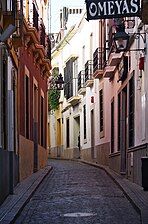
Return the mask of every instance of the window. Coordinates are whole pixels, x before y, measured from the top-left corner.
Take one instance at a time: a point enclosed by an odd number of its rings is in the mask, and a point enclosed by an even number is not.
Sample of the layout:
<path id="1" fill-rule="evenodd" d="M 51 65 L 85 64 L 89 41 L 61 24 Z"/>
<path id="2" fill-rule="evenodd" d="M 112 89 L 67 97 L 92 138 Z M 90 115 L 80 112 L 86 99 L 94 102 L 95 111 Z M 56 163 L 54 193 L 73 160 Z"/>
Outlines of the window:
<path id="1" fill-rule="evenodd" d="M 91 33 L 90 36 L 90 59 L 93 60 L 93 33 Z"/>
<path id="2" fill-rule="evenodd" d="M 45 41 L 46 37 L 45 28 L 43 23 L 41 23 L 40 26 L 40 44 L 44 46 L 45 47 L 46 46 Z"/>
<path id="3" fill-rule="evenodd" d="M 114 151 L 114 98 L 111 103 L 111 153 L 115 152 Z"/>
<path id="4" fill-rule="evenodd" d="M 74 61 L 73 66 L 73 96 L 76 96 L 77 95 L 78 87 L 78 59 L 77 57 Z"/>
<path id="5" fill-rule="evenodd" d="M 86 57 L 85 52 L 85 44 L 82 49 L 82 65 L 85 65 L 85 55 Z"/>
<path id="6" fill-rule="evenodd" d="M 83 111 L 84 125 L 84 139 L 86 139 L 86 105 L 84 105 L 83 107 Z"/>
<path id="7" fill-rule="evenodd" d="M 35 4 L 33 2 L 33 26 L 38 30 L 39 29 L 38 25 L 38 21 L 39 15 L 36 8 Z"/>
<path id="8" fill-rule="evenodd" d="M 70 137 L 69 139 L 70 132 L 69 121 L 69 117 L 66 121 L 66 145 L 68 149 L 70 146 Z"/>
<path id="9" fill-rule="evenodd" d="M 103 52 L 102 48 L 98 48 L 94 51 L 93 56 L 93 72 L 95 73 L 98 69 L 101 70 L 102 70 L 105 64 L 105 52 Z"/>
<path id="10" fill-rule="evenodd" d="M 120 151 L 125 152 L 127 147 L 127 121 L 126 123 L 127 119 L 127 87 L 126 85 L 118 95 L 118 151 Z"/>
<path id="11" fill-rule="evenodd" d="M 120 113 L 121 109 L 121 93 L 119 93 L 118 96 L 118 151 L 120 151 L 120 144 L 121 134 L 120 130 L 121 122 L 120 124 L 121 116 L 121 111 Z"/>
<path id="12" fill-rule="evenodd" d="M 99 96 L 100 104 L 99 103 L 100 109 L 100 132 L 103 132 L 104 128 L 103 125 L 104 127 L 104 119 L 103 112 L 104 114 L 103 107 L 103 90 L 102 88 L 99 92 Z"/>
<path id="13" fill-rule="evenodd" d="M 34 122 L 37 122 L 38 120 L 38 90 L 37 85 L 34 84 L 34 102 L 33 100 L 34 105 L 33 103 L 34 109 L 33 107 L 34 111 Z"/>
<path id="14" fill-rule="evenodd" d="M 30 106 L 29 99 L 29 91 L 30 93 L 29 88 L 29 78 L 26 74 L 25 77 L 25 89 L 24 87 L 25 91 L 25 136 L 28 140 L 30 136 L 29 134 L 30 128 L 30 124 L 29 126 L 30 122 L 30 111 L 29 104 Z"/>
<path id="15" fill-rule="evenodd" d="M 15 3 L 11 0 L 8 0 L 6 1 L 7 5 L 7 11 L 12 11 L 12 4 Z"/>
<path id="16" fill-rule="evenodd" d="M 41 127 L 40 125 L 41 129 L 41 146 L 43 146 L 44 148 L 45 144 L 45 140 L 44 136 L 45 136 L 44 121 L 44 99 L 42 95 L 41 97 L 41 113 L 40 117 L 42 118 L 40 120 L 41 124 L 40 122 Z"/>
<path id="17" fill-rule="evenodd" d="M 134 145 L 134 125 L 135 127 L 134 122 L 134 118 L 135 102 L 134 104 L 135 98 L 135 93 L 134 80 L 134 76 L 130 79 L 129 84 L 129 147 L 135 146 Z"/>
<path id="18" fill-rule="evenodd" d="M 61 119 L 59 119 L 61 118 L 57 119 L 57 146 L 61 146 Z"/>
<path id="19" fill-rule="evenodd" d="M 73 96 L 73 91 L 74 93 L 73 86 L 73 80 L 74 76 L 73 78 L 74 72 L 74 64 L 75 58 L 71 58 L 71 59 L 67 61 L 66 66 L 64 69 L 64 81 L 65 83 L 64 88 L 64 92 L 66 99 L 68 99 Z"/>
<path id="20" fill-rule="evenodd" d="M 1 125 L 1 131 L 2 129 L 1 136 L 1 147 L 2 145 L 3 149 L 7 149 L 7 62 L 8 61 L 4 60 L 2 62 L 2 70 L 0 86 L 1 88 L 0 87 L 1 95 L 1 123 L 0 121 Z"/>
<path id="21" fill-rule="evenodd" d="M 128 65 L 129 61 L 129 57 L 128 56 L 124 56 L 119 65 L 119 80 L 117 81 L 121 81 L 124 82 L 127 77 L 127 76 L 129 69 L 129 63 Z"/>

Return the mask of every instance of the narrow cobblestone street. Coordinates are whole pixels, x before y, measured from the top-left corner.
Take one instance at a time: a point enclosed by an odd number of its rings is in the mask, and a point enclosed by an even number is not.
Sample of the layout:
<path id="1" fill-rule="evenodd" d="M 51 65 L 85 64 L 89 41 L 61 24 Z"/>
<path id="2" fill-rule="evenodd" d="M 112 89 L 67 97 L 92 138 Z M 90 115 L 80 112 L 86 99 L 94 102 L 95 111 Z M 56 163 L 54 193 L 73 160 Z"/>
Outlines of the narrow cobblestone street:
<path id="1" fill-rule="evenodd" d="M 15 222 L 15 224 L 25 223 L 32 224 L 102 224 L 140 224 L 140 217 L 134 209 L 123 193 L 107 174 L 106 175 L 105 171 L 88 165 L 77 162 L 72 161 L 50 160 L 49 164 L 53 166 L 53 170 L 44 180 L 40 186 L 26 206 L 18 218 Z"/>

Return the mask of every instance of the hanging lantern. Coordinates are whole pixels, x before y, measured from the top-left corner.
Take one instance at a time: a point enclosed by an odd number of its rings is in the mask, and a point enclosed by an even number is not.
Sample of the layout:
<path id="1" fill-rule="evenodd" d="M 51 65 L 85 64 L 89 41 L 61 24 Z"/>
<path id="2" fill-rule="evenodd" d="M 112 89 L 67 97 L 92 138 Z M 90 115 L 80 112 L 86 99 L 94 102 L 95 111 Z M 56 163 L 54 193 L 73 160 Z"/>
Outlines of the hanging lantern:
<path id="1" fill-rule="evenodd" d="M 55 81 L 57 89 L 58 90 L 63 90 L 64 83 L 63 78 L 61 73 L 60 73 Z"/>
<path id="2" fill-rule="evenodd" d="M 128 47 L 129 39 L 129 35 L 125 32 L 125 28 L 123 24 L 119 24 L 117 30 L 117 31 L 114 35 L 114 41 L 116 49 L 116 52 L 126 51 L 127 47 Z"/>

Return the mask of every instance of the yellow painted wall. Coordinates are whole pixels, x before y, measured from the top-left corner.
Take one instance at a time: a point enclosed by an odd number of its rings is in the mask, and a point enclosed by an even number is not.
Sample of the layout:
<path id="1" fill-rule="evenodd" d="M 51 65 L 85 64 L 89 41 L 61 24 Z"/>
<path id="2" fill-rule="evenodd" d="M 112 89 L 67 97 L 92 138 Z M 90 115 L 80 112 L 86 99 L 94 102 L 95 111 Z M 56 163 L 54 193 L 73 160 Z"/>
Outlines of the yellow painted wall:
<path id="1" fill-rule="evenodd" d="M 38 146 L 38 160 L 39 158 L 38 163 L 38 169 L 44 168 L 47 164 L 48 156 L 48 150 L 40 146 Z"/>

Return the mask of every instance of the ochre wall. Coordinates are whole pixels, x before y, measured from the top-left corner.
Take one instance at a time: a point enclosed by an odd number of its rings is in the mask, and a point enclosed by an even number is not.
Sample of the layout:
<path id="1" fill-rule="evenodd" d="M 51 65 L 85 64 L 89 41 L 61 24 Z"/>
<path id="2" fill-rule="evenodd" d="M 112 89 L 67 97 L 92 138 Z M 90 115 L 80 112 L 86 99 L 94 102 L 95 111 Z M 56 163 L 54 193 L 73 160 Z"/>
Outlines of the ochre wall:
<path id="1" fill-rule="evenodd" d="M 20 176 L 20 182 L 23 178 L 24 179 L 33 173 L 33 166 L 34 156 L 33 158 L 34 154 L 34 145 L 32 141 L 27 139 L 24 137 L 20 135 L 19 138 L 19 160 Z"/>
<path id="2" fill-rule="evenodd" d="M 38 146 L 38 169 L 40 169 L 46 166 L 47 165 L 48 155 L 48 150 L 40 146 Z"/>
<path id="3" fill-rule="evenodd" d="M 31 175 L 33 173 L 34 161 L 34 143 L 30 140 L 29 140 L 24 137 L 20 135 L 19 138 L 19 158 L 20 176 L 20 180 L 24 179 Z M 44 148 L 39 145 L 38 146 L 38 170 L 44 168 L 47 164 L 48 157 L 48 153 L 47 149 Z"/>

